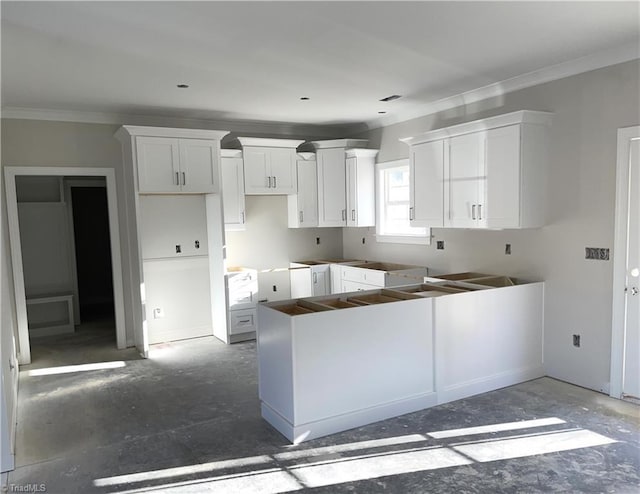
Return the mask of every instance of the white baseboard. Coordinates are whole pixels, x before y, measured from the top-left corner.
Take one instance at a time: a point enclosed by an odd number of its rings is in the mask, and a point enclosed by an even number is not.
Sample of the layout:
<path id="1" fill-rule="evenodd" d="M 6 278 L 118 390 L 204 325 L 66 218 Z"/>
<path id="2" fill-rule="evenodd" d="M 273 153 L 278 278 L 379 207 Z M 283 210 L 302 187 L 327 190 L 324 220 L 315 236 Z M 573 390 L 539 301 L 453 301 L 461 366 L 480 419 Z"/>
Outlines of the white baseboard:
<path id="1" fill-rule="evenodd" d="M 373 423 L 379 421 L 428 408 L 437 404 L 437 393 L 431 392 L 417 396 L 389 403 L 304 424 L 294 425 L 265 403 L 261 402 L 262 417 L 294 444 L 335 433 Z"/>
<path id="2" fill-rule="evenodd" d="M 442 404 L 479 394 L 513 385 L 545 376 L 544 368 L 541 364 L 540 366 L 531 367 L 509 371 L 443 388 L 438 393 L 438 404 Z"/>

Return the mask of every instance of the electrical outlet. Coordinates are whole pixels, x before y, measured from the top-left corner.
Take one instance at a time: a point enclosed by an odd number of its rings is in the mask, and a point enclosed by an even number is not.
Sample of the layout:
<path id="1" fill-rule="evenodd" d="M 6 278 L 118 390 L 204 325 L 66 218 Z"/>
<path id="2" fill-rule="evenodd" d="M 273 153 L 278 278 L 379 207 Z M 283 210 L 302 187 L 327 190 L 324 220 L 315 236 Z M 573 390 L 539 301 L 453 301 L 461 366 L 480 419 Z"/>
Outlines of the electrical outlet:
<path id="1" fill-rule="evenodd" d="M 511 244 L 507 243 L 506 245 L 505 243 L 505 255 L 511 255 Z"/>
<path id="2" fill-rule="evenodd" d="M 194 244 L 196 249 L 199 249 L 200 248 L 200 244 L 199 240 L 195 240 L 195 243 Z"/>
<path id="3" fill-rule="evenodd" d="M 316 237 L 316 245 L 320 245 L 320 237 Z"/>
<path id="4" fill-rule="evenodd" d="M 573 346 L 578 347 L 580 347 L 581 343 L 581 336 L 578 334 L 573 334 L 572 336 L 573 342 Z"/>
<path id="5" fill-rule="evenodd" d="M 610 258 L 610 248 L 601 248 L 585 247 L 585 259 L 592 260 L 604 260 L 608 261 Z"/>
<path id="6" fill-rule="evenodd" d="M 437 250 L 444 250 L 444 241 L 438 241 L 437 240 L 436 245 Z"/>
<path id="7" fill-rule="evenodd" d="M 165 315 L 164 312 L 163 308 L 155 308 L 153 311 L 153 315 L 154 319 L 157 319 L 164 318 Z"/>
<path id="8" fill-rule="evenodd" d="M 362 237 L 362 244 L 365 244 L 365 240 L 366 241 L 365 237 Z"/>
<path id="9" fill-rule="evenodd" d="M 176 252 L 177 254 L 181 253 L 181 247 L 180 245 L 176 245 Z"/>
<path id="10" fill-rule="evenodd" d="M 277 292 L 277 286 L 275 285 L 274 284 L 272 288 L 274 292 Z"/>

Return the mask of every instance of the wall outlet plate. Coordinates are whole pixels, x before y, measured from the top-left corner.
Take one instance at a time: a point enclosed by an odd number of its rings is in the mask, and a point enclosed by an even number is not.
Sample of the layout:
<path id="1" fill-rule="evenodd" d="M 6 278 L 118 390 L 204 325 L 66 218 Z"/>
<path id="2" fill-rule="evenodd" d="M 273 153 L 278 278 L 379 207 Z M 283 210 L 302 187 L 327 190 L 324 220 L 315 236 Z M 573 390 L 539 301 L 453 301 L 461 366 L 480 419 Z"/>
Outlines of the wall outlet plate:
<path id="1" fill-rule="evenodd" d="M 590 260 L 606 260 L 606 261 L 610 260 L 610 248 L 603 248 L 585 247 L 585 259 Z"/>
<path id="2" fill-rule="evenodd" d="M 164 312 L 163 308 L 156 308 L 154 309 L 153 310 L 153 315 L 154 319 L 157 319 L 164 318 L 165 315 Z"/>
<path id="3" fill-rule="evenodd" d="M 436 246 L 437 250 L 444 250 L 444 241 L 440 240 L 439 240 L 437 241 L 436 242 Z"/>
<path id="4" fill-rule="evenodd" d="M 572 337 L 573 342 L 573 346 L 578 347 L 580 347 L 581 342 L 581 338 L 579 334 L 573 334 Z"/>
<path id="5" fill-rule="evenodd" d="M 506 245 L 505 243 L 505 255 L 511 255 L 511 244 L 507 243 Z"/>

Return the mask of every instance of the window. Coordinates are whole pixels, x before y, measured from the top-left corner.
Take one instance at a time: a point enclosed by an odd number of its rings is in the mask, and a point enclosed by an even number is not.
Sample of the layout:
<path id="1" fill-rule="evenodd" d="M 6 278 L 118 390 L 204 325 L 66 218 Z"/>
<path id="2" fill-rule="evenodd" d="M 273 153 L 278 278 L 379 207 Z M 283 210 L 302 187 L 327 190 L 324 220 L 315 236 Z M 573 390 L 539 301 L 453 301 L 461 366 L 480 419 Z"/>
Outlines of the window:
<path id="1" fill-rule="evenodd" d="M 408 159 L 384 163 L 378 163 L 377 168 L 377 223 L 376 240 L 382 242 L 430 244 L 430 231 L 426 228 L 411 227 L 409 220 L 410 194 L 409 169 Z"/>

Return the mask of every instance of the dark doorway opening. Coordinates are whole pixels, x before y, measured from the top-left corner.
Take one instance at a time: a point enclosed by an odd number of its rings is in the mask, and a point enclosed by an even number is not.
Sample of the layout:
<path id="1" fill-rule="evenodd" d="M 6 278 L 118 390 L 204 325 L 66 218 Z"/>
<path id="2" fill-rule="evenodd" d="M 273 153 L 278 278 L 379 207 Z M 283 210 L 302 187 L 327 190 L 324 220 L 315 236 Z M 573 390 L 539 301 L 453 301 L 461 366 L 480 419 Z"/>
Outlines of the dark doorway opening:
<path id="1" fill-rule="evenodd" d="M 85 187 L 71 186 L 77 276 L 80 314 L 83 323 L 98 320 L 115 319 L 111 256 L 107 194 L 106 187 Z"/>

